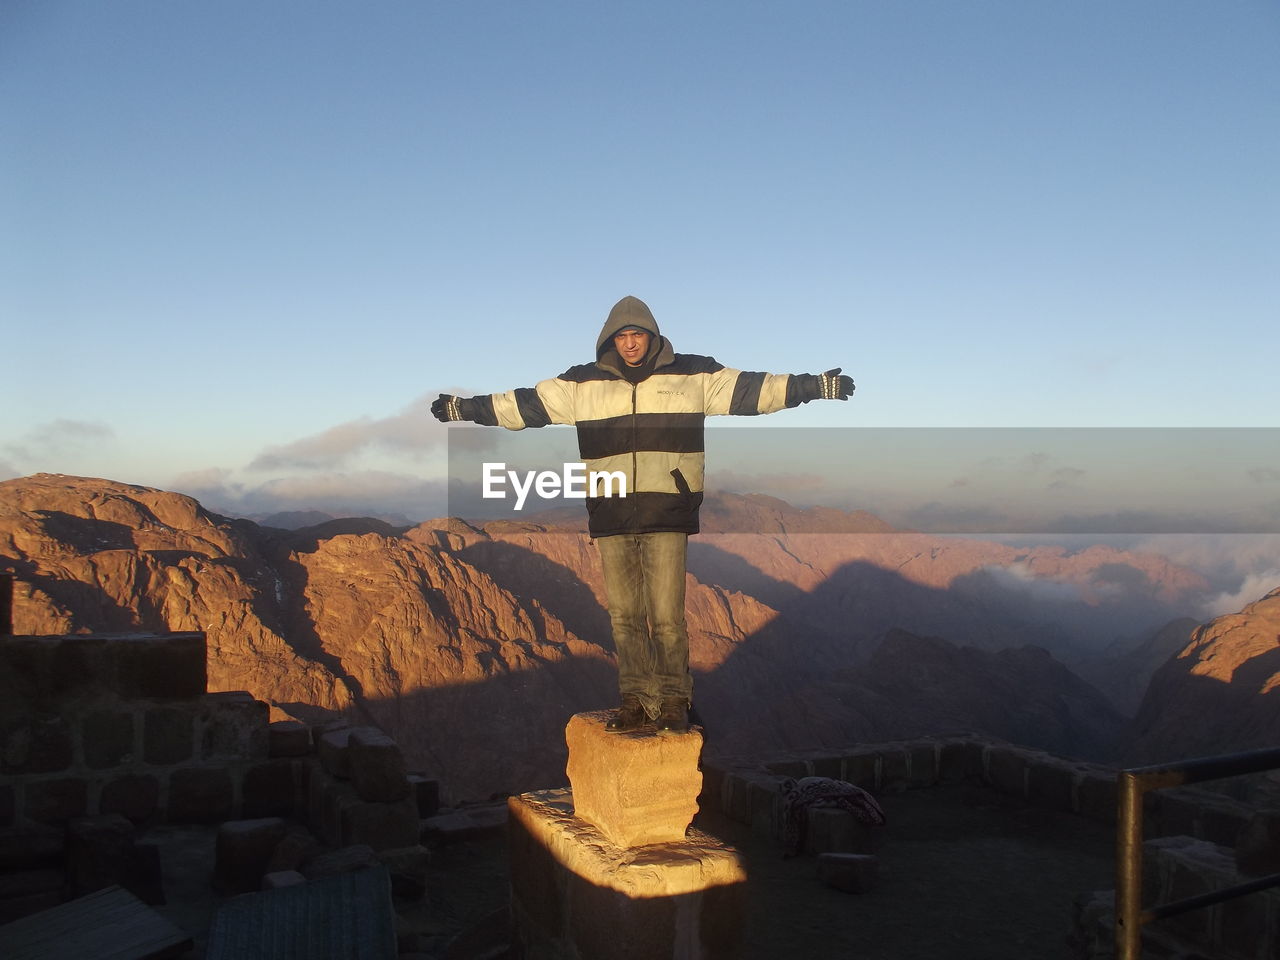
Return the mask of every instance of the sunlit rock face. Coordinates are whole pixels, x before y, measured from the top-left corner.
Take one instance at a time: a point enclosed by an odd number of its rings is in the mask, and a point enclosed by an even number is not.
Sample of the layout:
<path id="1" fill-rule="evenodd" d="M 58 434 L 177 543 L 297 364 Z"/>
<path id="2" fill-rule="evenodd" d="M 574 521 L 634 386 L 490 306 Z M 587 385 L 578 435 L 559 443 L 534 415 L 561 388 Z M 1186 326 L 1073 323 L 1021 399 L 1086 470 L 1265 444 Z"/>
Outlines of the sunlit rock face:
<path id="1" fill-rule="evenodd" d="M 1168 762 L 1197 756 L 1276 746 L 1280 741 L 1280 588 L 1236 613 L 1218 617 L 1195 630 L 1188 645 L 1155 673 L 1134 725 L 1134 740 L 1125 754 L 1129 760 L 1144 763 Z"/>
<path id="2" fill-rule="evenodd" d="M 341 713 L 384 729 L 404 750 L 406 765 L 441 779 L 449 799 L 474 799 L 565 784 L 565 724 L 573 714 L 617 706 L 616 673 L 597 548 L 584 533 L 525 523 L 493 523 L 481 529 L 452 518 L 399 529 L 377 519 L 342 519 L 291 531 L 218 516 L 186 496 L 106 480 L 43 475 L 0 483 L 0 568 L 16 571 L 15 631 L 23 633 L 135 630 L 201 630 L 208 634 L 210 690 L 245 690 L 273 705 L 274 717 L 311 721 Z M 696 708 L 708 753 L 764 754 L 929 733 L 981 732 L 1099 760 L 1122 722 L 1064 669 L 1095 635 L 1108 645 L 1127 634 L 1120 623 L 1165 623 L 1205 586 L 1197 575 L 1154 556 L 1098 548 L 1072 553 L 1054 547 L 1026 548 L 889 531 L 866 514 L 820 515 L 833 534 L 792 533 L 787 505 L 750 497 L 724 497 L 712 514 L 721 530 L 769 524 L 759 533 L 709 533 L 691 539 L 686 601 Z M 795 521 L 812 530 L 811 513 Z"/>

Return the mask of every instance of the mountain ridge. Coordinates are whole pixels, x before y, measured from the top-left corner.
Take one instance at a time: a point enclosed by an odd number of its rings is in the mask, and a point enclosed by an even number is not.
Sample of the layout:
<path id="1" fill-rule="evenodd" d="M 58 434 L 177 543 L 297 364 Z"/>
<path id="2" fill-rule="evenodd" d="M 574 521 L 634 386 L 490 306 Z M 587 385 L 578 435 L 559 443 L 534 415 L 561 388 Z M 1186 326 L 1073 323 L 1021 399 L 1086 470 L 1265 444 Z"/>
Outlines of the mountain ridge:
<path id="1" fill-rule="evenodd" d="M 0 564 L 19 575 L 15 630 L 46 634 L 107 630 L 204 630 L 209 638 L 210 689 L 245 689 L 271 704 L 275 714 L 308 720 L 344 713 L 377 723 L 398 739 L 413 765 L 438 775 L 460 797 L 472 798 L 563 783 L 563 724 L 572 713 L 614 705 L 616 676 L 599 563 L 589 536 L 524 521 L 477 525 L 445 517 L 402 530 L 374 518 L 345 518 L 291 531 L 218 516 L 187 496 L 107 480 L 38 475 L 0 483 Z M 1080 616 L 1082 631 L 1106 620 L 1117 580 L 1139 584 L 1154 611 L 1194 594 L 1203 581 L 1161 558 L 1118 552 L 1013 547 L 894 531 L 822 535 L 788 533 L 780 500 L 767 505 L 785 529 L 767 533 L 712 534 L 691 540 L 687 605 L 696 708 L 705 725 L 709 753 L 765 753 L 959 730 L 981 732 L 1066 754 L 1102 760 L 1126 740 L 1126 720 L 1103 695 L 1054 658 L 1081 644 L 1083 633 L 1057 629 L 1038 615 L 1033 601 Z M 907 681 L 917 661 L 949 683 L 913 689 Z"/>

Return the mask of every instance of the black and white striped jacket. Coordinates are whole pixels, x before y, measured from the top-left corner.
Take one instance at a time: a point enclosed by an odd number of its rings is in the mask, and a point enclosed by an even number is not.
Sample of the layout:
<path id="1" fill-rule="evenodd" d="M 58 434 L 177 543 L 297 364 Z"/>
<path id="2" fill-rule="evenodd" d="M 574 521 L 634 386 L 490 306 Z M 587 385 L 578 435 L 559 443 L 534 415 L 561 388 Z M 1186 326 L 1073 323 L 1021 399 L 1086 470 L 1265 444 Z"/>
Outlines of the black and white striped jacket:
<path id="1" fill-rule="evenodd" d="M 476 422 L 514 430 L 556 424 L 576 425 L 580 454 L 589 472 L 622 472 L 627 496 L 588 496 L 589 530 L 592 537 L 655 532 L 698 533 L 698 513 L 704 490 L 704 421 L 707 416 L 768 414 L 802 402 L 791 375 L 740 371 L 726 367 L 710 357 L 675 353 L 666 339 L 657 334 L 655 325 L 653 372 L 635 384 L 623 376 L 607 325 L 601 336 L 598 362 L 572 367 L 560 376 L 539 382 L 537 386 L 477 397 Z"/>

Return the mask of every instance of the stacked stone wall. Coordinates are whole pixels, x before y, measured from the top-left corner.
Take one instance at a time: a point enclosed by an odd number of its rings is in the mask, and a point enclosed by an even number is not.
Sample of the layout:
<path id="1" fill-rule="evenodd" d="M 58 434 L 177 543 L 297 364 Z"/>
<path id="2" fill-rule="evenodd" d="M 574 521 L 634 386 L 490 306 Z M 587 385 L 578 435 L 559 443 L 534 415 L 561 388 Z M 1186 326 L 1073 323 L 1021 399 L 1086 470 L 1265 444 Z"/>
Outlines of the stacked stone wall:
<path id="1" fill-rule="evenodd" d="M 119 813 L 135 823 L 167 822 L 176 823 L 216 822 L 278 805 L 276 789 L 298 773 L 269 756 L 269 707 L 245 692 L 206 693 L 206 641 L 202 632 L 140 635 L 83 635 L 0 638 L 0 828 L 63 824 L 76 817 Z"/>
<path id="2" fill-rule="evenodd" d="M 756 834 L 777 838 L 780 825 L 780 788 L 784 779 L 814 776 L 845 780 L 877 794 L 966 782 L 979 784 L 1032 805 L 1039 805 L 1112 825 L 1117 822 L 1118 768 L 1059 757 L 1043 752 L 977 736 L 921 739 L 794 754 L 765 761 L 743 758 L 704 759 L 702 804 L 751 827 Z M 1273 869 L 1275 855 L 1269 846 L 1269 829 L 1254 805 L 1204 787 L 1179 787 L 1148 792 L 1144 798 L 1144 899 L 1154 905 L 1226 888 L 1250 879 L 1260 870 L 1243 871 L 1239 865 L 1244 838 L 1257 834 L 1253 845 L 1267 848 L 1267 870 Z M 1270 889 L 1153 924 L 1144 931 L 1146 950 L 1152 957 L 1211 956 L 1225 960 L 1252 960 L 1280 956 L 1280 889 Z M 1113 956 L 1114 900 L 1113 891 L 1080 891 L 1075 932 L 1082 959 L 1105 960 Z M 840 810 L 832 815 L 852 817 Z"/>

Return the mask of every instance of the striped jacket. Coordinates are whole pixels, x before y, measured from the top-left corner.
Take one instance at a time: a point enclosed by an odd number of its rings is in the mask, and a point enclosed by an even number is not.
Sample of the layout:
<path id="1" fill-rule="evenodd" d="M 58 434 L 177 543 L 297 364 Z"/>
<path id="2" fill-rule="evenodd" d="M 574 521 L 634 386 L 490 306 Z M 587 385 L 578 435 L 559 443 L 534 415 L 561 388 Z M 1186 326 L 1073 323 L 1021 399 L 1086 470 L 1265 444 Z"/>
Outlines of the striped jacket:
<path id="1" fill-rule="evenodd" d="M 476 398 L 475 422 L 516 430 L 555 424 L 576 425 L 580 455 L 589 472 L 620 472 L 625 478 L 626 496 L 586 496 L 590 533 L 594 538 L 627 533 L 672 532 L 696 533 L 704 486 L 704 423 L 706 416 L 768 414 L 803 402 L 794 376 L 730 370 L 711 357 L 675 353 L 644 307 L 644 319 L 610 317 L 597 344 L 597 363 L 576 365 L 559 376 L 533 386 Z M 613 334 L 626 326 L 640 326 L 654 334 L 647 362 L 652 371 L 637 383 L 627 379 L 612 343 Z"/>

